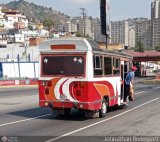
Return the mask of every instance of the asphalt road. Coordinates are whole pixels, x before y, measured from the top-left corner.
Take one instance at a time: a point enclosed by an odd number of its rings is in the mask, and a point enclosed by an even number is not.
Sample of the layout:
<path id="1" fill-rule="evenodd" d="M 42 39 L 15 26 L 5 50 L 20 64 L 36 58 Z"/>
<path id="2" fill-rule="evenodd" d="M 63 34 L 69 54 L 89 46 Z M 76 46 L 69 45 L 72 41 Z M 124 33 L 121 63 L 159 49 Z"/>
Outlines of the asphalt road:
<path id="1" fill-rule="evenodd" d="M 134 102 L 130 102 L 128 107 L 125 109 L 118 109 L 112 108 L 109 112 L 105 118 L 84 119 L 83 112 L 79 112 L 75 110 L 72 111 L 70 117 L 63 117 L 52 115 L 50 109 L 46 108 L 39 108 L 38 103 L 38 91 L 36 87 L 29 88 L 25 87 L 17 88 L 0 88 L 0 141 L 7 138 L 3 136 L 7 136 L 8 141 L 25 142 L 33 141 L 46 142 L 56 141 L 61 142 L 70 142 L 74 141 L 78 142 L 85 141 L 89 142 L 106 141 L 111 141 L 112 136 L 119 136 L 121 139 L 118 141 L 124 141 L 124 138 L 130 141 L 134 141 L 138 140 L 138 136 L 160 136 L 160 85 L 152 84 L 144 85 L 146 84 L 136 84 L 135 93 L 136 93 Z M 160 138 L 156 137 L 152 137 L 156 140 L 160 141 Z"/>

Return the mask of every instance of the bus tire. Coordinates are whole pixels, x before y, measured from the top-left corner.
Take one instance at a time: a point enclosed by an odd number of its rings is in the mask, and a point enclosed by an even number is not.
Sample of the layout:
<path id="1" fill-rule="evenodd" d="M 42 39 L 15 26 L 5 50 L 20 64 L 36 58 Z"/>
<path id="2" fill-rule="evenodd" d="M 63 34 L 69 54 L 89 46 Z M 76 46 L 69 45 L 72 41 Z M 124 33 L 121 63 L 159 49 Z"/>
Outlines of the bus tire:
<path id="1" fill-rule="evenodd" d="M 102 102 L 102 105 L 100 110 L 99 111 L 99 117 L 101 118 L 105 117 L 108 110 L 108 103 L 105 98 L 104 98 Z"/>
<path id="2" fill-rule="evenodd" d="M 66 116 L 70 116 L 71 109 L 69 108 L 65 108 L 64 111 L 64 115 Z"/>

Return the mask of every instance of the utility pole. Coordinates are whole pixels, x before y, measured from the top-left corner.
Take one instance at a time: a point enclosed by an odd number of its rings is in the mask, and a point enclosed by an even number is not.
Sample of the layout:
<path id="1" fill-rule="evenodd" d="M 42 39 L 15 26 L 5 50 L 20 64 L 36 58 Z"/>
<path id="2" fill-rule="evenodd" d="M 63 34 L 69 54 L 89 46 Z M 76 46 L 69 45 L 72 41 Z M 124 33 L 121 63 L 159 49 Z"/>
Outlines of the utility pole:
<path id="1" fill-rule="evenodd" d="M 83 35 L 85 38 L 86 34 L 85 36 L 86 32 L 86 9 L 84 8 L 80 8 L 83 19 Z"/>
<path id="2" fill-rule="evenodd" d="M 104 35 L 106 39 L 106 50 L 108 47 L 107 48 L 108 42 L 108 40 L 109 36 L 107 32 L 108 32 L 108 26 L 110 25 L 107 25 L 107 20 L 106 22 L 107 19 L 106 18 L 108 13 L 107 13 L 109 10 L 109 5 L 108 0 L 107 1 L 105 0 L 100 0 L 100 11 L 101 25 L 101 31 L 102 35 Z M 106 7 L 107 8 L 107 12 L 106 9 Z M 107 4 L 107 7 L 106 6 Z"/>

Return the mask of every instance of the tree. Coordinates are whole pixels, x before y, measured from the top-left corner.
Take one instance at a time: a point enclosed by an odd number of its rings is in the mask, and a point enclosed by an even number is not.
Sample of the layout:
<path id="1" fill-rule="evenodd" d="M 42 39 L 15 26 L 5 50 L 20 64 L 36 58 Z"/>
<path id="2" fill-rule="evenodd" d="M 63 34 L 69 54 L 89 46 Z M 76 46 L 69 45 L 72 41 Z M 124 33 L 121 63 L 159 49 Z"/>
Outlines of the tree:
<path id="1" fill-rule="evenodd" d="M 29 30 L 33 30 L 33 28 L 30 24 L 28 27 Z"/>
<path id="2" fill-rule="evenodd" d="M 84 37 L 89 38 L 90 38 L 89 34 L 88 34 Z"/>
<path id="3" fill-rule="evenodd" d="M 83 37 L 83 34 L 78 31 L 77 30 L 76 36 L 79 37 Z"/>
<path id="4" fill-rule="evenodd" d="M 160 51 L 160 43 L 158 43 L 155 47 L 156 51 Z"/>
<path id="5" fill-rule="evenodd" d="M 144 52 L 144 44 L 140 41 L 139 41 L 136 46 L 135 51 L 138 52 Z"/>
<path id="6" fill-rule="evenodd" d="M 47 28 L 49 32 L 54 24 L 53 20 L 48 18 L 46 18 L 43 22 L 43 24 L 46 28 L 47 26 Z"/>

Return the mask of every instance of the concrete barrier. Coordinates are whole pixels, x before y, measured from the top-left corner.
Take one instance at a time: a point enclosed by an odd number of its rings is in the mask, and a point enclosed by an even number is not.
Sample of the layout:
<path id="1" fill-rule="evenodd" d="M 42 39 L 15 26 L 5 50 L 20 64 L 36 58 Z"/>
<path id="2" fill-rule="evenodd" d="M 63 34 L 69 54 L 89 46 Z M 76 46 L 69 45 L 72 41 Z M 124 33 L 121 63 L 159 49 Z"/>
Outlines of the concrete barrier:
<path id="1" fill-rule="evenodd" d="M 38 85 L 38 79 L 25 79 L 23 80 L 0 80 L 0 86 L 8 86 L 21 85 Z"/>

